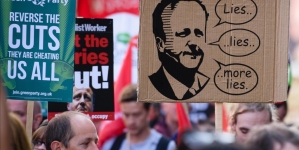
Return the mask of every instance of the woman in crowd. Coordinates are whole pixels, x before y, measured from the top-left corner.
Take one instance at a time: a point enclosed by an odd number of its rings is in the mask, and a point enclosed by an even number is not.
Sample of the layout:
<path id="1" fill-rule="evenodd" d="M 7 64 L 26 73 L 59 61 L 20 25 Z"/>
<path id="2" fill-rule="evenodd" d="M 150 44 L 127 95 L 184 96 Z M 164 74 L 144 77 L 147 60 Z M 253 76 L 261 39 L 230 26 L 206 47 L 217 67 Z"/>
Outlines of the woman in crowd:
<path id="1" fill-rule="evenodd" d="M 37 130 L 33 133 L 32 139 L 33 147 L 34 150 L 46 150 L 45 143 L 45 133 L 47 128 L 48 122 L 48 120 L 44 120 Z"/>
<path id="2" fill-rule="evenodd" d="M 12 149 L 11 145 L 9 145 L 11 137 L 9 133 L 9 121 L 8 123 L 9 118 L 7 112 L 8 112 L 6 102 L 6 93 L 3 86 L 2 82 L 0 82 L 0 118 L 1 122 L 0 129 L 0 143 L 1 141 L 0 148 L 2 150 L 12 150 Z M 0 81 L 3 81 L 2 80 L 1 75 L 0 77 Z"/>
<path id="3" fill-rule="evenodd" d="M 31 148 L 29 140 L 24 127 L 22 123 L 16 115 L 12 113 L 9 113 L 9 122 L 11 133 L 11 142 L 13 149 L 14 150 L 31 150 Z"/>

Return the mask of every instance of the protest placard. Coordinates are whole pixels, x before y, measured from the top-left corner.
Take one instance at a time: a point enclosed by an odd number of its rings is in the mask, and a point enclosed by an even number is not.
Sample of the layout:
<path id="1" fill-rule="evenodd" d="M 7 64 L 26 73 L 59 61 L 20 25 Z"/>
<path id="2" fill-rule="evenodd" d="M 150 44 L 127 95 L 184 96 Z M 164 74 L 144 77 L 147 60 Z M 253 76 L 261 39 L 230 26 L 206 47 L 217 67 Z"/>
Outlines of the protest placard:
<path id="1" fill-rule="evenodd" d="M 114 120 L 114 93 L 113 70 L 113 19 L 99 19 L 77 18 L 75 28 L 76 31 L 75 36 L 75 41 L 74 76 L 74 80 L 73 95 L 69 98 L 72 98 L 72 102 L 68 103 L 49 102 L 48 117 L 50 119 L 56 115 L 64 111 L 76 111 L 83 112 L 90 115 L 91 118 L 95 120 Z"/>
<path id="2" fill-rule="evenodd" d="M 24 0 L 20 1 L 10 0 L 1 0 L 0 5 L 1 11 L 0 32 L 2 36 L 0 43 L 0 66 L 2 81 L 7 90 L 7 99 L 30 100 L 67 102 L 71 101 L 73 80 L 74 44 L 75 24 L 75 17 L 76 1 L 36 0 Z"/>
<path id="3" fill-rule="evenodd" d="M 172 1 L 166 0 L 145 0 L 140 2 L 140 30 L 138 48 L 139 46 L 139 78 L 138 101 L 147 102 L 273 102 L 286 100 L 287 96 L 287 69 L 289 9 L 289 1 L 269 0 L 179 0 Z"/>

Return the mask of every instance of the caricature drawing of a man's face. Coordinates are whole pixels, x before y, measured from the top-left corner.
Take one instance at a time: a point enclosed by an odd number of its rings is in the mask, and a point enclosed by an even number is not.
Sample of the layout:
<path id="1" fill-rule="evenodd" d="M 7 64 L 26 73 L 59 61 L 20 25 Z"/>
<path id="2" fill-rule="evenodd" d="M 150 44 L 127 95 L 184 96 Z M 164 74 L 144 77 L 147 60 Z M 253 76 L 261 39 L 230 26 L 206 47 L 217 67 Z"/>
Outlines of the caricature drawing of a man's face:
<path id="1" fill-rule="evenodd" d="M 208 82 L 209 78 L 199 71 L 199 67 L 203 61 L 204 53 L 202 49 L 206 43 L 205 41 L 206 37 L 205 33 L 208 14 L 205 7 L 200 0 L 183 0 L 185 1 L 175 0 L 171 1 L 165 0 L 161 0 L 161 2 L 157 5 L 153 14 L 153 32 L 155 36 L 156 45 L 158 52 L 159 59 L 161 62 L 161 66 L 158 71 L 149 76 L 149 78 L 154 87 L 163 95 L 168 98 L 174 100 L 186 100 L 198 94 L 205 86 Z"/>
<path id="2" fill-rule="evenodd" d="M 174 45 L 171 47 L 164 47 L 164 53 L 166 54 L 177 62 L 182 64 L 185 68 L 198 68 L 203 60 L 203 52 L 200 46 L 203 46 L 205 43 L 205 19 L 199 19 L 206 15 L 205 13 L 199 4 L 194 1 L 192 2 L 181 1 L 177 5 L 172 14 L 170 18 L 170 24 L 172 32 L 171 34 L 166 34 L 166 39 L 174 39 L 170 40 L 163 41 L 165 45 Z M 175 25 L 179 23 L 185 23 L 184 27 Z M 190 23 L 190 18 L 194 18 L 193 22 Z M 191 9 L 195 10 L 199 11 L 187 11 Z M 183 15 L 187 17 L 178 17 Z"/>

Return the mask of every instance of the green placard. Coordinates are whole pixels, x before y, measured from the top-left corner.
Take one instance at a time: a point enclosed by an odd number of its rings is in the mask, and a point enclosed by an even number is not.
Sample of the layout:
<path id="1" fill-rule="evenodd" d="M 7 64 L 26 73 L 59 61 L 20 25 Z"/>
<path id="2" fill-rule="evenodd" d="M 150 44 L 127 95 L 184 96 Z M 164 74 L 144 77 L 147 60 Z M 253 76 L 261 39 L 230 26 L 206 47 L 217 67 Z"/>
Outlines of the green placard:
<path id="1" fill-rule="evenodd" d="M 6 87 L 8 99 L 31 100 L 69 102 L 72 100 L 74 49 L 75 17 L 76 0 L 1 0 L 0 5 L 0 33 L 1 37 L 0 44 L 0 69 L 3 80 L 2 81 Z"/>

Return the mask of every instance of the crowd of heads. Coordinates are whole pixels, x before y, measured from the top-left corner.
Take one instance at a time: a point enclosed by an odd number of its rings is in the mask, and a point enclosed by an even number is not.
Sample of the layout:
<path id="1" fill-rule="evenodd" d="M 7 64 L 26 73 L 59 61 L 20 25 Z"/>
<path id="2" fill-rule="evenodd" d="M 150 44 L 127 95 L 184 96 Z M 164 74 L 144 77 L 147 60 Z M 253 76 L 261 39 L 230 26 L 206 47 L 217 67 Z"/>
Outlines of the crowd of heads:
<path id="1" fill-rule="evenodd" d="M 219 150 L 217 149 L 229 150 L 299 150 L 299 132 L 289 128 L 284 124 L 279 122 L 277 107 L 273 104 L 259 103 L 239 103 L 231 104 L 229 109 L 228 122 L 229 132 L 225 133 L 215 132 L 215 122 L 214 115 L 207 113 L 205 117 L 198 117 L 198 121 L 192 123 L 192 128 L 183 133 L 179 140 L 177 136 L 178 132 L 178 116 L 177 118 L 175 103 L 156 103 L 154 104 L 137 102 L 137 85 L 129 85 L 123 89 L 120 95 L 119 100 L 122 113 L 122 118 L 131 139 L 140 137 L 154 128 L 164 136 L 177 142 L 177 150 Z M 98 149 L 98 136 L 96 126 L 88 116 L 78 111 L 67 111 L 55 117 L 50 121 L 46 120 L 42 122 L 38 122 L 38 127 L 33 123 L 33 136 L 29 141 L 25 128 L 26 120 L 22 120 L 23 115 L 27 111 L 24 109 L 18 109 L 11 106 L 13 102 L 19 103 L 18 107 L 27 104 L 19 101 L 8 100 L 7 105 L 10 112 L 7 117 L 9 126 L 6 127 L 10 132 L 8 147 L 15 150 L 27 150 L 31 149 L 38 150 L 79 149 Z M 33 118 L 40 115 L 40 102 L 34 103 L 34 113 Z M 200 109 L 200 106 L 190 104 L 186 109 L 190 112 L 198 112 L 193 109 Z M 207 109 L 216 110 L 209 107 L 216 107 L 210 103 L 201 107 Z M 33 119 L 34 122 L 41 119 Z"/>
<path id="2" fill-rule="evenodd" d="M 132 142 L 133 144 L 145 142 L 153 129 L 177 144 L 169 144 L 167 148 L 175 146 L 177 150 L 299 150 L 299 131 L 289 128 L 283 121 L 286 115 L 288 108 L 287 103 L 283 102 L 274 104 L 260 103 L 236 103 L 230 105 L 228 120 L 228 124 L 229 132 L 221 132 L 215 131 L 215 107 L 212 103 L 198 104 L 186 104 L 186 112 L 190 112 L 191 128 L 187 130 L 178 138 L 179 123 L 175 103 L 156 103 L 154 104 L 137 102 L 137 85 L 128 85 L 122 91 L 119 98 L 120 109 L 122 114 L 121 118 L 126 128 L 126 136 L 128 143 Z M 37 101 L 34 102 L 34 106 L 32 119 L 32 137 L 30 140 L 25 128 L 28 123 L 27 101 L 19 100 L 6 100 L 5 92 L 1 81 L 0 84 L 0 108 L 1 116 L 0 135 L 1 139 L 0 150 L 98 150 L 99 146 L 97 144 L 99 140 L 97 128 L 98 128 L 88 115 L 83 112 L 93 112 L 95 96 L 91 88 L 81 88 L 73 87 L 73 93 L 72 102 L 68 103 L 66 107 L 67 111 L 56 116 L 49 121 L 47 119 L 43 121 L 41 110 L 41 103 Z M 188 87 L 193 86 L 194 80 L 201 64 L 204 58 L 204 47 L 206 44 L 206 28 L 209 14 L 202 2 L 198 0 L 161 0 L 153 13 L 153 32 L 159 59 L 161 63 L 163 71 L 171 75 L 182 84 Z M 159 75 L 159 71 L 150 77 L 151 81 L 158 91 L 166 97 L 173 99 L 187 99 L 192 97 L 198 93 L 200 89 L 195 90 L 191 95 L 188 93 L 179 94 L 175 91 L 171 94 L 163 92 L 175 87 L 166 87 L 162 83 L 158 83 L 156 79 Z M 183 11 L 194 18 L 200 17 L 204 19 L 194 21 L 193 24 L 186 24 L 185 28 L 168 27 L 171 23 L 175 23 L 176 16 L 180 15 Z M 192 4 L 192 9 L 201 10 L 194 14 L 187 10 L 186 3 Z M 176 72 L 183 72 L 188 78 L 182 76 Z M 187 22 L 187 18 L 182 18 L 181 22 Z M 167 33 L 170 30 L 175 32 Z"/>

